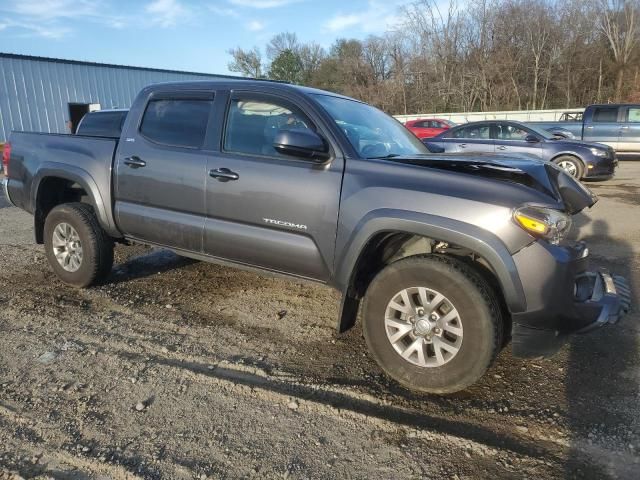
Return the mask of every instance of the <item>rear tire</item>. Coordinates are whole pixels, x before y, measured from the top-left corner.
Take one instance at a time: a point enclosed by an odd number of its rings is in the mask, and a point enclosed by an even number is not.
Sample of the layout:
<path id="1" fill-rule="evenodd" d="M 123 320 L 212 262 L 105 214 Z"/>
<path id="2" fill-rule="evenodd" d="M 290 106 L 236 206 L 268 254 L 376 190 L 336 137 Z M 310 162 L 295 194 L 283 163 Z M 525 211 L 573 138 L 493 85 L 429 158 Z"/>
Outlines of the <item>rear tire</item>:
<path id="1" fill-rule="evenodd" d="M 582 179 L 584 175 L 584 166 L 582 162 L 578 159 L 572 156 L 564 155 L 553 160 L 553 162 L 561 168 L 570 175 L 578 180 Z"/>
<path id="2" fill-rule="evenodd" d="M 54 272 L 64 283 L 77 287 L 84 288 L 100 283 L 110 273 L 113 263 L 113 241 L 101 227 L 91 206 L 84 203 L 69 203 L 57 206 L 50 211 L 45 220 L 44 230 L 45 252 L 48 260 Z"/>
<path id="3" fill-rule="evenodd" d="M 436 255 L 410 257 L 394 262 L 379 273 L 368 287 L 363 309 L 363 331 L 371 355 L 387 374 L 408 388 L 431 393 L 452 393 L 466 388 L 481 378 L 494 360 L 502 345 L 503 326 L 501 310 L 491 287 L 473 268 L 454 258 Z"/>

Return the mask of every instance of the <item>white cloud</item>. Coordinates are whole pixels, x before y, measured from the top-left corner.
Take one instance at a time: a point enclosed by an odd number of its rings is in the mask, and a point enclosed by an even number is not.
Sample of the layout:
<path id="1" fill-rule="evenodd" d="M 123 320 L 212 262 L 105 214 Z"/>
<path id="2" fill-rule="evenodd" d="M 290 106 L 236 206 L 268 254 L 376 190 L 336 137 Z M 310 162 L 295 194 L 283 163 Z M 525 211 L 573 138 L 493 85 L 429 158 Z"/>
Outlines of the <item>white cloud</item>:
<path id="1" fill-rule="evenodd" d="M 207 5 L 208 9 L 215 14 L 222 16 L 237 18 L 241 15 L 236 9 L 225 7 L 221 7 L 214 5 Z"/>
<path id="2" fill-rule="evenodd" d="M 237 6 L 248 7 L 259 9 L 266 9 L 280 7 L 293 3 L 300 1 L 301 0 L 229 0 L 230 3 Z"/>
<path id="3" fill-rule="evenodd" d="M 323 26 L 325 30 L 333 33 L 342 31 L 348 28 L 354 27 L 363 32 L 368 33 L 374 33 L 388 31 L 400 23 L 400 18 L 398 15 L 398 8 L 401 3 L 397 0 L 391 0 L 384 2 L 377 0 L 369 0 L 367 7 L 363 10 L 357 12 L 343 13 L 338 13 L 325 22 Z"/>
<path id="4" fill-rule="evenodd" d="M 266 25 L 265 23 L 257 20 L 253 20 L 246 24 L 246 28 L 250 31 L 256 32 L 264 29 Z"/>
<path id="5" fill-rule="evenodd" d="M 171 27 L 176 25 L 179 21 L 184 20 L 190 16 L 190 12 L 188 8 L 184 6 L 177 0 L 156 0 L 146 5 L 145 10 L 147 13 L 151 15 L 151 22 L 162 27 Z"/>
<path id="6" fill-rule="evenodd" d="M 83 0 L 76 1 L 72 0 L 19 0 L 11 3 L 5 9 L 16 14 L 31 17 L 50 20 L 60 18 L 74 18 L 96 14 L 98 5 L 97 1 Z"/>
<path id="7" fill-rule="evenodd" d="M 343 30 L 348 27 L 355 25 L 361 22 L 362 14 L 351 14 L 345 15 L 337 14 L 328 21 L 326 23 L 324 27 L 331 31 L 338 31 Z"/>
<path id="8" fill-rule="evenodd" d="M 73 30 L 65 23 L 74 20 L 84 20 L 116 28 L 123 28 L 127 23 L 125 17 L 111 13 L 103 4 L 102 0 L 14 0 L 0 6 L 0 16 L 4 18 L 5 29 L 12 29 L 17 30 L 20 36 L 37 36 L 54 39 L 62 38 L 71 34 Z"/>

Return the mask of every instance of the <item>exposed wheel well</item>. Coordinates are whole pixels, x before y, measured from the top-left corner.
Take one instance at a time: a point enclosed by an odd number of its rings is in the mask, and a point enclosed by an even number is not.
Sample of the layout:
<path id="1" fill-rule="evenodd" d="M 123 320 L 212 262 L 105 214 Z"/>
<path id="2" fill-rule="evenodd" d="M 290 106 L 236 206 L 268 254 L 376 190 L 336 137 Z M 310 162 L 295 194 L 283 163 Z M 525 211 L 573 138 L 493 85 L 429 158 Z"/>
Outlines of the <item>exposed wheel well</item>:
<path id="1" fill-rule="evenodd" d="M 91 200 L 86 190 L 76 182 L 64 178 L 56 177 L 47 177 L 40 182 L 36 196 L 36 201 L 34 213 L 35 233 L 36 243 L 41 244 L 44 242 L 44 226 L 45 220 L 50 211 L 58 205 L 65 203 L 80 202 L 92 205 Z"/>
<path id="2" fill-rule="evenodd" d="M 469 249 L 441 240 L 403 232 L 382 232 L 371 238 L 364 248 L 355 266 L 344 302 L 351 302 L 350 308 L 346 308 L 340 321 L 340 330 L 344 331 L 355 325 L 354 303 L 358 304 L 360 299 L 365 295 L 368 287 L 373 279 L 381 270 L 395 261 L 415 255 L 434 254 L 453 256 L 466 263 L 483 277 L 496 294 L 504 315 L 505 325 L 504 337 L 506 342 L 510 337 L 511 329 L 510 316 L 498 278 L 487 261 L 482 257 Z M 345 314 L 352 318 L 344 318 Z"/>

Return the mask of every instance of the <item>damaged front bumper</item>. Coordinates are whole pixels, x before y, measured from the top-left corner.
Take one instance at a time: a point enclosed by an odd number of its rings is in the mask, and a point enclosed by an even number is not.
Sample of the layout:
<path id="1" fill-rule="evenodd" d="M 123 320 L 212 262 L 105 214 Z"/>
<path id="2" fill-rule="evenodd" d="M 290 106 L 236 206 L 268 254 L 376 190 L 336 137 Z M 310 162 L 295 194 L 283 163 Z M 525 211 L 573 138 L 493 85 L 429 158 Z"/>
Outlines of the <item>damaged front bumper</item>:
<path id="1" fill-rule="evenodd" d="M 515 356 L 524 357 L 536 357 L 552 355 L 563 345 L 569 334 L 589 332 L 603 326 L 617 323 L 631 308 L 631 290 L 626 280 L 603 269 L 596 272 L 588 271 L 588 249 L 584 243 L 580 242 L 571 247 L 557 247 L 538 244 L 535 248 L 523 253 L 516 263 L 523 272 L 523 284 L 527 293 L 528 307 L 526 312 L 512 314 L 512 348 Z"/>
<path id="2" fill-rule="evenodd" d="M 576 298 L 575 307 L 585 325 L 578 329 L 575 333 L 585 333 L 608 324 L 616 324 L 622 316 L 629 312 L 631 305 L 631 290 L 625 278 L 617 275 L 612 275 L 605 271 L 599 272 L 587 272 L 578 277 L 576 281 Z"/>

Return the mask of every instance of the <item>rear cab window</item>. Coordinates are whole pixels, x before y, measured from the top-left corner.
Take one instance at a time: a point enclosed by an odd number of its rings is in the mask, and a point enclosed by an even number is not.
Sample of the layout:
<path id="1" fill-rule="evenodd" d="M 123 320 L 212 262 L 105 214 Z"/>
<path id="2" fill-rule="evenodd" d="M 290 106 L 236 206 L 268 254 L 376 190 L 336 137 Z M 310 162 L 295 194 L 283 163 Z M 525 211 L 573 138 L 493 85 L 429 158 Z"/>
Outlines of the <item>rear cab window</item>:
<path id="1" fill-rule="evenodd" d="M 206 135 L 209 116 L 213 105 L 213 95 L 208 98 L 199 98 L 195 96 L 191 98 L 182 96 L 174 98 L 169 96 L 160 98 L 152 98 L 148 103 L 140 125 L 139 131 L 141 135 L 152 142 L 163 145 L 197 149 L 202 148 Z"/>
<path id="2" fill-rule="evenodd" d="M 127 111 L 116 111 L 114 112 L 97 112 L 87 113 L 83 118 L 77 130 L 77 135 L 108 137 L 120 138 L 122 127 Z"/>

